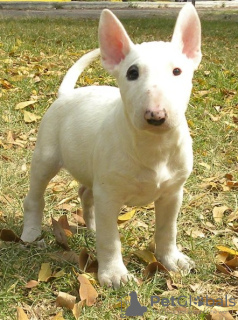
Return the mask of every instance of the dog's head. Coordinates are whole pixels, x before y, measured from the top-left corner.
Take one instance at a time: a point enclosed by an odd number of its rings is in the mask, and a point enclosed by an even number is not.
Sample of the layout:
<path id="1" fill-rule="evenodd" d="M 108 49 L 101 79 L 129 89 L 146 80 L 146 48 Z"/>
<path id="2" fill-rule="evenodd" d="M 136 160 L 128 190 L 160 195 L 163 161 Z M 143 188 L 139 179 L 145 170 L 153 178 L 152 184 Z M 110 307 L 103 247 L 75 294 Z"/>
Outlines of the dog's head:
<path id="1" fill-rule="evenodd" d="M 196 70 L 201 60 L 201 30 L 200 21 L 194 7 L 190 4 L 186 4 L 180 12 L 177 21 L 171 42 L 153 42 L 138 44 L 134 44 L 130 39 L 124 28 L 118 19 L 107 9 L 102 12 L 99 25 L 99 39 L 102 62 L 103 66 L 117 79 L 126 113 L 132 125 L 139 130 L 146 130 L 154 132 L 160 132 L 178 126 L 184 119 L 185 113 L 189 100 L 192 87 L 192 79 L 194 70 Z"/>

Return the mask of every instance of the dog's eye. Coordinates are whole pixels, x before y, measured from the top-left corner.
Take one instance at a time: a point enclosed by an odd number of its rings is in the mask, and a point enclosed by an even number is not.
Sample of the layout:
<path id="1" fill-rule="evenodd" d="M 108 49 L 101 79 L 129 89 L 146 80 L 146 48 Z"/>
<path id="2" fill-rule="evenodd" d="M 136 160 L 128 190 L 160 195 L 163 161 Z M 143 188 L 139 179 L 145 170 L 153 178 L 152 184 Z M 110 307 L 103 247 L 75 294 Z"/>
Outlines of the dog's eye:
<path id="1" fill-rule="evenodd" d="M 135 80 L 138 79 L 139 75 L 139 70 L 137 65 L 132 65 L 128 70 L 126 75 L 127 79 L 131 81 L 131 80 Z"/>
<path id="2" fill-rule="evenodd" d="M 183 71 L 179 68 L 174 68 L 173 71 L 173 75 L 175 76 L 179 76 L 182 72 Z"/>

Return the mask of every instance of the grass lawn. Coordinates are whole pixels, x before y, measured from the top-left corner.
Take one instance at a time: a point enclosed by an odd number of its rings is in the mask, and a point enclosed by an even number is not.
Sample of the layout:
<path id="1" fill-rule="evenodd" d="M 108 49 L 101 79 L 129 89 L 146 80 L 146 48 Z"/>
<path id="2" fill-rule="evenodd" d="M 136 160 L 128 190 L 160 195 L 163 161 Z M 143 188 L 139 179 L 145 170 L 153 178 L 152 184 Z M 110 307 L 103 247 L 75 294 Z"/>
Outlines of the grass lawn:
<path id="1" fill-rule="evenodd" d="M 202 21 L 203 37 L 203 59 L 194 79 L 194 87 L 188 110 L 187 117 L 194 143 L 194 170 L 185 187 L 184 201 L 178 223 L 178 242 L 181 249 L 196 261 L 196 271 L 186 275 L 158 271 L 153 277 L 146 277 L 144 271 L 153 258 L 148 252 L 153 246 L 154 218 L 153 205 L 136 209 L 136 215 L 119 225 L 123 249 L 123 255 L 129 270 L 140 279 L 140 285 L 128 284 L 117 291 L 99 287 L 92 272 L 89 277 L 98 294 L 96 302 L 91 306 L 78 306 L 80 317 L 84 319 L 120 319 L 121 310 L 119 298 L 126 302 L 126 295 L 135 290 L 141 305 L 148 307 L 142 319 L 219 319 L 210 314 L 212 307 L 196 306 L 191 307 L 150 305 L 150 297 L 154 295 L 165 298 L 184 296 L 183 301 L 191 297 L 220 299 L 233 298 L 238 304 L 238 289 L 237 252 L 223 252 L 229 249 L 238 250 L 238 88 L 237 65 L 238 31 L 237 22 L 215 21 Z M 59 85 L 67 69 L 86 51 L 97 47 L 97 21 L 87 20 L 12 20 L 0 21 L 0 198 L 0 229 L 12 229 L 17 235 L 21 235 L 23 214 L 22 203 L 28 189 L 30 163 L 39 125 L 40 118 L 55 99 Z M 33 246 L 26 248 L 18 243 L 0 241 L 0 320 L 17 319 L 75 319 L 71 310 L 56 306 L 56 299 L 60 291 L 76 297 L 76 302 L 80 301 L 78 274 L 84 273 L 82 260 L 80 266 L 69 258 L 62 259 L 64 249 L 56 243 L 51 224 L 51 215 L 57 220 L 65 213 L 78 234 L 68 237 L 68 244 L 72 251 L 83 259 L 82 249 L 86 248 L 92 260 L 95 259 L 95 237 L 83 227 L 76 224 L 74 213 L 81 205 L 77 196 L 78 185 L 66 172 L 61 172 L 50 184 L 46 193 L 46 204 L 43 225 L 43 234 L 47 248 Z M 123 20 L 127 31 L 135 42 L 170 39 L 175 21 L 171 19 L 152 19 Z M 95 62 L 81 77 L 78 85 L 103 84 L 115 85 L 114 79 L 101 69 L 100 62 Z M 47 277 L 42 279 L 39 273 L 43 263 L 49 263 L 51 270 L 55 277 Z M 236 308 L 230 305 L 225 312 L 228 319 L 236 319 Z M 31 280 L 37 280 L 41 278 L 35 287 L 26 288 L 26 284 Z M 26 101 L 35 101 L 27 106 L 19 104 Z M 20 316 L 23 309 L 28 318 Z M 219 253 L 218 244 L 225 247 Z M 123 208 L 124 212 L 130 211 L 134 208 Z"/>

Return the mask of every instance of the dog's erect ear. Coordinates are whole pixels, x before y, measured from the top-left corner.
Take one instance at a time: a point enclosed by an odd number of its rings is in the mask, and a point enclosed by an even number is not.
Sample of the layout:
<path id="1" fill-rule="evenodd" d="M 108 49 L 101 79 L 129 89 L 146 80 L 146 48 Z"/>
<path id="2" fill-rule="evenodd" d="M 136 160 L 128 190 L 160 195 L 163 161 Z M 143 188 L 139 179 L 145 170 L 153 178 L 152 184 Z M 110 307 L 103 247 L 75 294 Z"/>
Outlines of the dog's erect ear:
<path id="1" fill-rule="evenodd" d="M 202 56 L 201 51 L 201 27 L 200 20 L 196 11 L 196 10 L 192 4 L 186 4 L 182 9 L 179 14 L 172 39 L 172 43 L 179 47 L 186 56 L 193 61 L 194 69 L 197 69 L 201 61 Z"/>
<path id="2" fill-rule="evenodd" d="M 133 44 L 119 20 L 116 17 L 110 10 L 106 9 L 102 11 L 99 24 L 99 41 L 101 53 L 102 63 L 105 68 L 109 71 L 113 71 L 117 65 L 121 62 L 129 52 L 131 47 Z"/>

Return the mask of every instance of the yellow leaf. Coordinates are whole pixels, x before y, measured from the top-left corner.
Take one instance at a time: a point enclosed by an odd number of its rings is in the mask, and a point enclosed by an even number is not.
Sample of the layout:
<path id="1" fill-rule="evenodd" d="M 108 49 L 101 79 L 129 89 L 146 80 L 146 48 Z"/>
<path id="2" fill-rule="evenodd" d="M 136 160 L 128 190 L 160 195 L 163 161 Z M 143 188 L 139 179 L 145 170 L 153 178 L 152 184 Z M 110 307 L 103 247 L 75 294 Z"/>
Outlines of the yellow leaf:
<path id="1" fill-rule="evenodd" d="M 72 311 L 73 314 L 76 320 L 78 320 L 81 314 L 81 311 L 83 306 L 85 302 L 86 301 L 81 301 L 77 303 L 76 303 L 73 308 Z"/>
<path id="2" fill-rule="evenodd" d="M 17 308 L 17 320 L 29 320 L 26 314 L 23 310 L 22 308 L 18 307 Z"/>
<path id="3" fill-rule="evenodd" d="M 50 268 L 50 263 L 42 263 L 40 271 L 38 277 L 38 281 L 45 282 L 47 282 L 51 276 L 52 275 L 51 266 Z"/>
<path id="4" fill-rule="evenodd" d="M 197 164 L 199 164 L 199 165 L 204 167 L 209 170 L 210 170 L 211 167 L 209 167 L 211 166 L 206 163 L 202 162 Z"/>
<path id="5" fill-rule="evenodd" d="M 217 246 L 217 248 L 219 251 L 226 252 L 232 255 L 238 255 L 238 251 L 236 251 L 232 249 L 228 248 L 224 246 Z"/>
<path id="6" fill-rule="evenodd" d="M 118 219 L 120 222 L 124 222 L 131 219 L 134 215 L 136 211 L 135 209 L 134 209 L 130 211 L 125 213 L 125 214 L 120 215 L 119 214 Z"/>
<path id="7" fill-rule="evenodd" d="M 63 277 L 65 274 L 64 270 L 61 270 L 57 272 L 52 275 L 52 277 L 57 278 Z"/>
<path id="8" fill-rule="evenodd" d="M 21 102 L 16 105 L 15 109 L 17 110 L 26 108 L 28 106 L 32 105 L 38 101 L 24 101 L 26 102 Z"/>
<path id="9" fill-rule="evenodd" d="M 151 252 L 147 250 L 136 250 L 134 253 L 136 256 L 148 263 L 156 262 L 157 260 L 152 252 Z"/>
<path id="10" fill-rule="evenodd" d="M 30 112 L 24 110 L 24 121 L 27 123 L 35 122 L 39 119 L 41 119 L 41 117 Z"/>
<path id="11" fill-rule="evenodd" d="M 52 320 L 64 320 L 62 311 L 61 311 L 53 317 Z"/>

